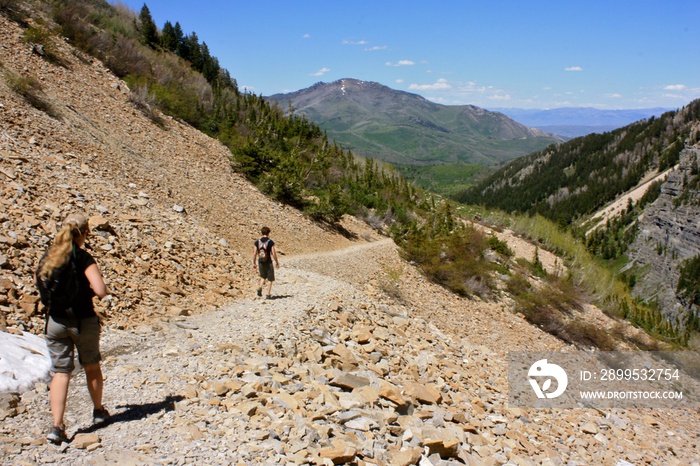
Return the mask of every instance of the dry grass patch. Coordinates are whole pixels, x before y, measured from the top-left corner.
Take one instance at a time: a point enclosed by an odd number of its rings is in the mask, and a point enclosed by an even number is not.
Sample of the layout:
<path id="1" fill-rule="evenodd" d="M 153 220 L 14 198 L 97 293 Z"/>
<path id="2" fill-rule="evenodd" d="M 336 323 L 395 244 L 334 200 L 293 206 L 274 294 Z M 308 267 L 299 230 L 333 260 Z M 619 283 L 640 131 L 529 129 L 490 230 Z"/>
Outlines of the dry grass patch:
<path id="1" fill-rule="evenodd" d="M 44 93 L 40 82 L 32 76 L 21 76 L 5 69 L 4 77 L 10 89 L 25 99 L 25 101 L 35 108 L 56 119 L 60 119 L 61 115 L 53 106 L 49 101 L 47 97 Z"/>

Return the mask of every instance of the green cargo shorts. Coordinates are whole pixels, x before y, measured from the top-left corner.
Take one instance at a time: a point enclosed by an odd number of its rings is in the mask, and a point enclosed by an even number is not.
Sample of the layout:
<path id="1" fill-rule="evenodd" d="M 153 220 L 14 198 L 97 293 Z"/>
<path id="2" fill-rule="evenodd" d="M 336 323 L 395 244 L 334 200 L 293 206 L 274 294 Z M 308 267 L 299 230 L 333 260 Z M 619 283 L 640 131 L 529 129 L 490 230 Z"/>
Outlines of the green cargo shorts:
<path id="1" fill-rule="evenodd" d="M 70 373 L 75 369 L 74 358 L 74 352 L 77 347 L 79 363 L 83 366 L 95 364 L 101 361 L 99 345 L 101 326 L 98 316 L 78 320 L 73 319 L 49 318 L 45 337 L 54 372 Z"/>

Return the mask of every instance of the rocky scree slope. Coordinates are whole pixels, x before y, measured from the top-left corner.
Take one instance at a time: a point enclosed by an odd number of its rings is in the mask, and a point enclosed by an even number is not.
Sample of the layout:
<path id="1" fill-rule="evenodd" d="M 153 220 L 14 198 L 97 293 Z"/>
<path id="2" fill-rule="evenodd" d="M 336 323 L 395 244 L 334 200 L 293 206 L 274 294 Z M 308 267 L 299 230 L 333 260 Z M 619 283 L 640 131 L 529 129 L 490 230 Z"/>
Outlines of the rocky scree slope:
<path id="1" fill-rule="evenodd" d="M 331 252 L 296 256 L 286 259 L 272 300 L 244 298 L 233 300 L 215 311 L 167 319 L 121 331 L 108 325 L 103 336 L 106 399 L 115 417 L 107 426 L 91 426 L 89 400 L 81 373 L 76 377 L 66 416 L 73 441 L 58 448 L 42 440 L 49 413 L 45 384 L 14 398 L 14 413 L 6 414 L 0 432 L 0 450 L 11 463 L 60 462 L 75 464 L 342 464 L 442 465 L 629 464 L 697 464 L 697 412 L 653 410 L 529 410 L 507 407 L 507 351 L 512 350 L 562 350 L 563 344 L 497 305 L 463 299 L 427 282 L 399 257 L 390 240 L 386 239 Z M 387 286 L 386 272 L 401 279 L 395 287 Z"/>
<path id="2" fill-rule="evenodd" d="M 118 326 L 153 315 L 199 312 L 237 296 L 246 288 L 252 244 L 263 224 L 270 226 L 283 254 L 328 249 L 350 242 L 317 226 L 294 210 L 271 201 L 229 167 L 228 150 L 218 142 L 167 116 L 163 128 L 157 127 L 130 104 L 128 88 L 98 61 L 93 61 L 62 43 L 55 44 L 66 66 L 52 65 L 33 52 L 32 46 L 21 41 L 21 29 L 0 16 L 0 103 L 0 176 L 3 180 L 0 219 L 3 229 L 0 235 L 0 305 L 2 309 L 0 324 L 37 331 L 43 324 L 36 317 L 36 298 L 31 276 L 37 261 L 60 222 L 70 211 L 81 210 L 91 217 L 95 234 L 88 241 L 118 302 L 111 318 Z M 35 92 L 59 117 L 53 118 L 33 107 L 9 87 L 11 76 L 35 80 L 39 85 Z"/>
<path id="3" fill-rule="evenodd" d="M 83 375 L 77 375 L 67 411 L 73 443 L 56 448 L 43 440 L 50 417 L 46 384 L 22 394 L 4 394 L 0 399 L 0 455 L 3 463 L 32 464 L 39 462 L 145 464 L 227 463 L 496 464 L 690 464 L 698 458 L 697 411 L 590 410 L 531 411 L 507 407 L 506 355 L 509 350 L 565 349 L 562 343 L 509 312 L 507 303 L 487 303 L 459 298 L 430 283 L 399 258 L 389 240 L 381 240 L 349 218 L 347 228 L 358 233 L 355 242 L 326 231 L 289 209 L 268 200 L 229 168 L 225 147 L 169 117 L 162 128 L 153 125 L 129 104 L 127 87 L 104 68 L 62 43 L 56 44 L 67 67 L 48 64 L 20 39 L 22 30 L 0 17 L 0 122 L 0 175 L 2 179 L 0 303 L 5 330 L 40 333 L 42 321 L 36 314 L 31 274 L 59 221 L 76 208 L 93 215 L 91 247 L 118 301 L 107 313 L 104 340 L 106 387 L 105 399 L 116 417 L 108 426 L 91 426 Z M 251 300 L 253 281 L 248 264 L 251 243 L 262 223 L 270 225 L 284 255 L 275 300 Z M 7 72 L 34 77 L 41 85 L 41 97 L 52 106 L 57 119 L 33 108 L 8 87 Z"/>

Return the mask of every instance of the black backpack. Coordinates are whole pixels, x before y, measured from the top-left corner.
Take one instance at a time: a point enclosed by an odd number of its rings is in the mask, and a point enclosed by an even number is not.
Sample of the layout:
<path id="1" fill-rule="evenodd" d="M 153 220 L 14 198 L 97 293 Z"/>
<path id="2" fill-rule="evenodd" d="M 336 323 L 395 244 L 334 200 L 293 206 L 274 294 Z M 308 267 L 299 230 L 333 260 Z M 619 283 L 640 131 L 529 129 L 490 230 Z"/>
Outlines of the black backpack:
<path id="1" fill-rule="evenodd" d="M 262 238 L 258 240 L 257 250 L 258 248 L 258 260 L 261 262 L 271 262 L 271 253 L 268 249 L 270 242 L 270 238 Z"/>
<path id="2" fill-rule="evenodd" d="M 48 277 L 41 278 L 38 273 L 46 256 L 41 261 L 36 275 L 37 279 L 36 282 L 41 301 L 50 316 L 62 318 L 74 318 L 75 314 L 73 306 L 80 292 L 80 284 L 78 271 L 76 265 L 76 261 L 75 244 L 71 253 L 66 263 L 52 272 Z"/>

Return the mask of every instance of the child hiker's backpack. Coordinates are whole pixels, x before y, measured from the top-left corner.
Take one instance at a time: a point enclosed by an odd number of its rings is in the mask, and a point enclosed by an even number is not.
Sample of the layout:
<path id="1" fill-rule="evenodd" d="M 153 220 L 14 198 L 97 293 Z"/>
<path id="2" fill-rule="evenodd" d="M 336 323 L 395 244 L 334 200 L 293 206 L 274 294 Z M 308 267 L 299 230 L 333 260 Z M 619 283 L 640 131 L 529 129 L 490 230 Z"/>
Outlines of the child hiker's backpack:
<path id="1" fill-rule="evenodd" d="M 75 250 L 73 250 L 65 264 L 55 270 L 47 277 L 41 278 L 37 272 L 37 286 L 40 296 L 41 301 L 50 316 L 62 318 L 73 318 L 75 315 L 73 309 L 74 303 L 79 293 L 80 287 L 78 272 L 75 263 Z M 41 259 L 39 269 L 41 269 L 43 259 Z"/>
<path id="2" fill-rule="evenodd" d="M 271 258 L 270 255 L 270 251 L 268 250 L 270 239 L 268 238 L 262 238 L 258 240 L 258 260 L 261 262 L 270 262 Z"/>

